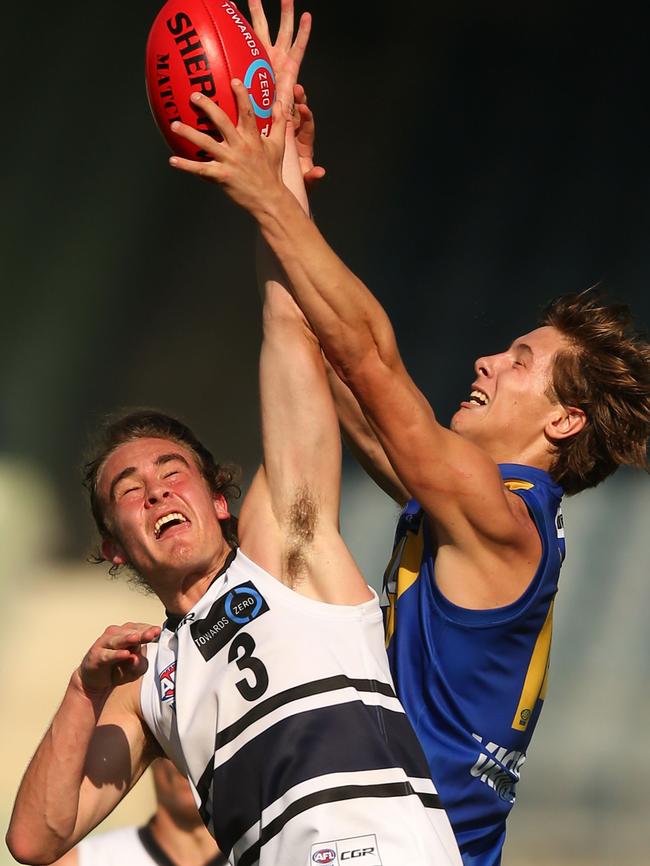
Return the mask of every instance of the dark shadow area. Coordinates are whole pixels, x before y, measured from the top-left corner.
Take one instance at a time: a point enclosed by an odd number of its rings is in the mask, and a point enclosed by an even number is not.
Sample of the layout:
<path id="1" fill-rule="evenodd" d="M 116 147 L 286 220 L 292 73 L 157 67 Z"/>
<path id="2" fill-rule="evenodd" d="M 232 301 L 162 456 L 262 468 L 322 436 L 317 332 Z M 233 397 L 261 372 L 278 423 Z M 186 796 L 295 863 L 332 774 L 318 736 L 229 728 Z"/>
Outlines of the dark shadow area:
<path id="1" fill-rule="evenodd" d="M 599 14 L 581 4 L 441 3 L 425 7 L 410 0 L 397 6 L 314 4 L 314 33 L 302 77 L 318 119 L 318 157 L 329 173 L 312 198 L 316 220 L 336 250 L 376 293 L 395 324 L 405 362 L 443 420 L 447 420 L 472 381 L 472 361 L 534 326 L 539 309 L 551 296 L 600 282 L 635 309 L 642 324 L 650 322 L 648 232 L 648 56 L 642 11 L 625 7 Z M 102 414 L 121 406 L 150 405 L 183 417 L 222 460 L 243 464 L 245 487 L 259 458 L 257 364 L 260 330 L 251 223 L 214 188 L 168 169 L 166 148 L 146 103 L 143 66 L 146 35 L 160 4 L 148 2 L 97 7 L 73 1 L 62 6 L 12 6 L 3 45 L 4 100 L 5 130 L 0 227 L 4 322 L 0 451 L 35 460 L 60 490 L 67 529 L 60 552 L 81 558 L 89 548 L 91 533 L 79 473 L 86 437 Z"/>

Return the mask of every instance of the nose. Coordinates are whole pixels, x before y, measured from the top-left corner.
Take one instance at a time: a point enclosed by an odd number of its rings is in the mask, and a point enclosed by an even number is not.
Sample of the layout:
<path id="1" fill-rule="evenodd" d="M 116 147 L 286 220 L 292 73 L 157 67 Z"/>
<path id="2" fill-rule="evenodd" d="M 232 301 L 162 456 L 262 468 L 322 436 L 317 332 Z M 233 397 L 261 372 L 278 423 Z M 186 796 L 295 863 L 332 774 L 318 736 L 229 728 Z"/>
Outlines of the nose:
<path id="1" fill-rule="evenodd" d="M 475 362 L 474 367 L 476 374 L 489 378 L 493 375 L 494 369 L 493 360 L 494 356 L 484 356 L 479 358 Z"/>
<path id="2" fill-rule="evenodd" d="M 147 486 L 146 505 L 150 507 L 155 505 L 169 496 L 170 492 L 161 481 L 156 480 Z"/>
<path id="3" fill-rule="evenodd" d="M 502 368 L 506 369 L 510 363 L 510 356 L 508 352 L 501 352 L 493 355 L 480 357 L 476 360 L 474 365 L 476 373 L 490 379 L 497 374 Z"/>

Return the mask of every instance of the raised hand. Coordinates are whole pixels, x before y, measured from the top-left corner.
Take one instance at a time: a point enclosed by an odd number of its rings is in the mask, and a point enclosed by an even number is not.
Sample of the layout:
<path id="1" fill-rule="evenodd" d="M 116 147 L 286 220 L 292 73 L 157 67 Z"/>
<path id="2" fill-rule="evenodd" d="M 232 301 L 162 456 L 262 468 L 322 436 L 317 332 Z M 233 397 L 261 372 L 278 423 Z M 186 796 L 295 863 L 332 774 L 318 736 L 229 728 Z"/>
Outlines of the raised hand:
<path id="1" fill-rule="evenodd" d="M 249 0 L 248 6 L 253 27 L 269 56 L 276 78 L 276 98 L 283 106 L 285 118 L 292 114 L 294 95 L 294 86 L 297 82 L 300 68 L 307 46 L 311 29 L 311 14 L 306 12 L 301 15 L 297 31 L 294 40 L 294 0 L 281 0 L 281 13 L 278 31 L 275 43 L 271 40 L 268 24 L 261 0 Z"/>
<path id="2" fill-rule="evenodd" d="M 93 644 L 86 654 L 78 670 L 82 685 L 85 690 L 92 693 L 106 691 L 115 686 L 138 679 L 146 672 L 148 664 L 141 648 L 160 635 L 161 627 L 140 623 L 127 622 L 121 626 L 110 625 Z"/>
<path id="3" fill-rule="evenodd" d="M 172 123 L 172 130 L 206 152 L 213 159 L 203 162 L 172 156 L 169 161 L 173 167 L 218 183 L 232 200 L 251 213 L 259 207 L 263 207 L 269 196 L 282 187 L 281 173 L 285 142 L 285 133 L 288 123 L 278 102 L 274 106 L 271 133 L 266 137 L 259 134 L 245 86 L 237 79 L 233 79 L 232 86 L 238 106 L 238 122 L 236 127 L 222 109 L 200 93 L 193 93 L 192 100 L 207 116 L 224 138 L 221 142 L 180 122 Z"/>

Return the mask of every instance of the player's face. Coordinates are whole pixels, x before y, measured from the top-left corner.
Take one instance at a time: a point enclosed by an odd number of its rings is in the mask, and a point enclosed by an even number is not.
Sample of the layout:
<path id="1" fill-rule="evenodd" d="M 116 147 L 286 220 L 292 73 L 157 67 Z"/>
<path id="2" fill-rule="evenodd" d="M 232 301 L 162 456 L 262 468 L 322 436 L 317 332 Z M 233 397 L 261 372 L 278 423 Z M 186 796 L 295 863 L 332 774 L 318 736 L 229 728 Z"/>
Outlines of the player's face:
<path id="1" fill-rule="evenodd" d="M 108 546 L 110 554 L 106 557 L 117 563 L 127 562 L 148 581 L 168 575 L 207 575 L 217 569 L 223 557 L 225 546 L 219 520 L 229 516 L 224 497 L 214 497 L 191 452 L 176 442 L 157 438 L 143 438 L 122 445 L 110 454 L 99 473 L 98 492 L 104 509 L 105 519 L 115 543 Z"/>
<path id="2" fill-rule="evenodd" d="M 462 402 L 452 421 L 452 429 L 485 449 L 500 462 L 531 460 L 542 450 L 547 451 L 545 433 L 558 411 L 558 405 L 549 398 L 549 386 L 552 380 L 552 366 L 557 350 L 566 347 L 565 338 L 554 327 L 544 326 L 515 340 L 505 352 L 477 359 L 475 364 L 476 378 L 472 384 L 470 397 Z"/>

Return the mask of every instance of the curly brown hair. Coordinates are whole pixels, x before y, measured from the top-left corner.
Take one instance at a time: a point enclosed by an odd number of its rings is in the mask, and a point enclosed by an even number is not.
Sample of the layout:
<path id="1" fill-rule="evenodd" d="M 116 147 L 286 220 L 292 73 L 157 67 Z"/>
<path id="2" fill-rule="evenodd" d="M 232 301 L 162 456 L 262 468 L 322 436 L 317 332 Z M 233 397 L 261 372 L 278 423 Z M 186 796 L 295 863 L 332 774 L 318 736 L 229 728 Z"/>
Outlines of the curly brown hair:
<path id="1" fill-rule="evenodd" d="M 581 292 L 564 295 L 550 302 L 543 312 L 540 324 L 553 326 L 567 338 L 568 347 L 558 352 L 554 360 L 550 397 L 567 407 L 577 407 L 585 412 L 587 423 L 577 434 L 555 443 L 556 449 L 550 473 L 569 496 L 597 485 L 623 464 L 648 470 L 648 439 L 650 435 L 650 345 L 646 336 L 636 329 L 630 309 L 626 304 L 605 302 L 599 288 L 593 287 Z"/>
<path id="2" fill-rule="evenodd" d="M 182 421 L 153 409 L 137 409 L 124 414 L 108 416 L 99 430 L 83 470 L 83 483 L 89 493 L 91 509 L 98 530 L 103 540 L 109 538 L 111 534 L 105 520 L 101 501 L 97 492 L 97 482 L 100 470 L 111 453 L 121 445 L 143 438 L 152 437 L 170 440 L 183 446 L 191 452 L 212 493 L 222 495 L 228 503 L 240 496 L 241 490 L 236 481 L 239 474 L 239 467 L 218 464 L 211 453 Z M 232 515 L 220 521 L 222 532 L 227 543 L 233 547 L 238 546 L 237 527 L 237 518 Z M 96 563 L 106 561 L 98 550 L 89 559 Z M 121 570 L 120 566 L 112 565 L 109 571 L 113 576 Z M 142 579 L 136 574 L 134 578 L 136 583 L 142 583 Z"/>

